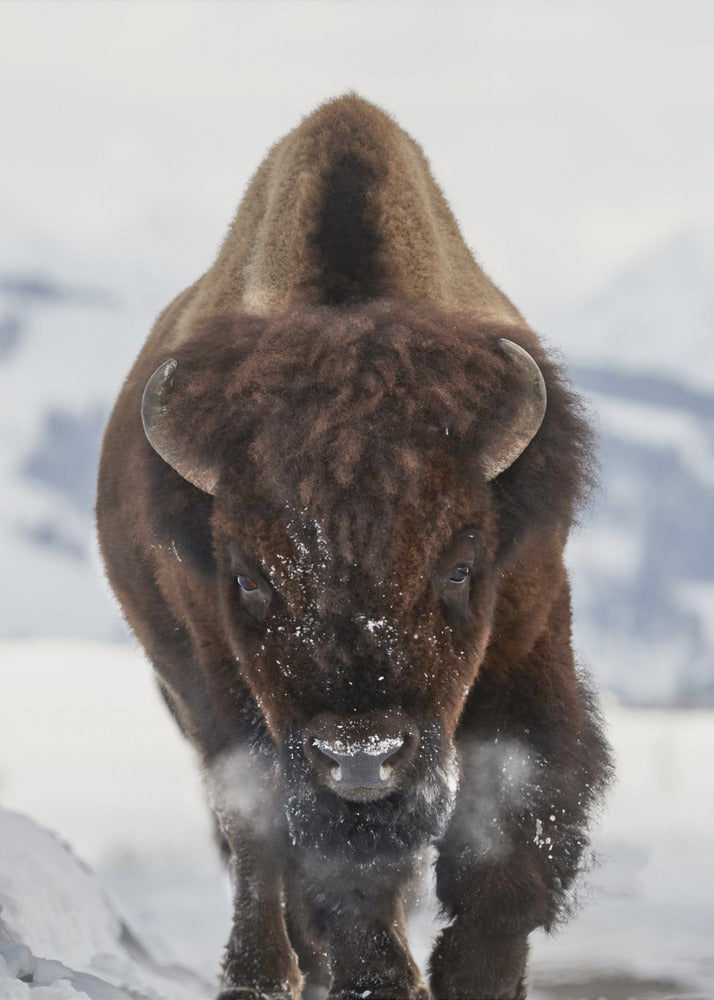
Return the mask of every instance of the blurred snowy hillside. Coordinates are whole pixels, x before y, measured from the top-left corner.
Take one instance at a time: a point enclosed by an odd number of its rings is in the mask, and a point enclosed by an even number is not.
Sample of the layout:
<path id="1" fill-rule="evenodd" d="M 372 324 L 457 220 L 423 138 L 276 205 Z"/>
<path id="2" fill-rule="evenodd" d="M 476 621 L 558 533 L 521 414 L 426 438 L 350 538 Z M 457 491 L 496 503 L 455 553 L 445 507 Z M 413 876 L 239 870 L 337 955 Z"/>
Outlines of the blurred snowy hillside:
<path id="1" fill-rule="evenodd" d="M 248 179 L 270 144 L 321 101 L 351 88 L 386 108 L 422 143 L 466 236 L 486 268 L 563 359 L 589 402 L 602 438 L 602 491 L 569 549 L 574 575 L 577 644 L 599 683 L 627 702 L 642 704 L 714 704 L 714 207 L 711 196 L 714 154 L 714 71 L 708 43 L 714 22 L 711 5 L 690 0 L 686 19 L 665 3 L 513 3 L 438 5 L 369 4 L 281 3 L 4 4 L 0 6 L 0 130 L 4 139 L 0 199 L 0 637 L 69 636 L 115 640 L 126 633 L 104 584 L 95 551 L 91 511 L 96 459 L 103 425 L 122 380 L 158 311 L 209 264 Z"/>
<path id="2" fill-rule="evenodd" d="M 703 241 L 688 233 L 643 256 L 589 300 L 555 318 L 547 333 L 550 341 L 564 348 L 573 380 L 590 405 L 600 437 L 601 491 L 569 547 L 573 572 L 577 642 L 600 683 L 625 701 L 638 704 L 714 704 L 714 283 L 714 253 Z"/>

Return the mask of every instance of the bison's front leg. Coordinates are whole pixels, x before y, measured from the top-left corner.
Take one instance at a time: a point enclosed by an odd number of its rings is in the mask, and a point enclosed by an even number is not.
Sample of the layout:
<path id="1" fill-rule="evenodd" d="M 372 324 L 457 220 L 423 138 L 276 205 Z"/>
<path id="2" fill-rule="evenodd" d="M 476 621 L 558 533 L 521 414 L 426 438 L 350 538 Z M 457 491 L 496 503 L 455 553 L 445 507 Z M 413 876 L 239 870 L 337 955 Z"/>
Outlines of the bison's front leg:
<path id="1" fill-rule="evenodd" d="M 327 1000 L 357 1000 L 362 997 L 371 1000 L 427 1000 L 428 992 L 408 948 L 401 892 L 405 879 L 402 872 L 375 864 L 334 871 L 330 877 L 313 880 L 312 907 L 317 929 L 326 949 L 331 973 L 331 984 Z"/>
<path id="2" fill-rule="evenodd" d="M 477 864 L 471 849 L 444 844 L 437 866 L 437 893 L 444 908 L 454 919 L 440 935 L 430 960 L 432 994 L 438 1000 L 522 1000 L 526 995 L 526 966 L 528 951 L 528 935 L 534 928 L 547 922 L 549 893 L 539 870 L 538 859 L 532 858 L 527 844 L 499 862 Z"/>
<path id="3" fill-rule="evenodd" d="M 430 962 L 432 993 L 439 1000 L 522 1000 L 526 995 L 526 968 L 529 934 L 537 927 L 551 928 L 565 904 L 567 891 L 579 871 L 581 855 L 587 842 L 586 825 L 589 802 L 607 778 L 604 745 L 591 735 L 589 762 L 559 767 L 528 748 L 526 742 L 499 738 L 478 740 L 464 755 L 464 785 L 447 833 L 440 844 L 436 872 L 437 894 L 445 912 L 453 919 L 438 940 Z"/>
<path id="4" fill-rule="evenodd" d="M 233 924 L 223 963 L 222 988 L 217 1000 L 300 1000 L 303 980 L 296 955 L 289 941 L 284 916 L 282 879 L 273 845 L 266 835 L 243 820 L 221 823 L 232 853 L 231 866 L 234 888 L 234 905 Z"/>
<path id="5" fill-rule="evenodd" d="M 394 911 L 369 915 L 343 912 L 328 936 L 333 979 L 327 1000 L 357 1000 L 362 997 L 377 1000 L 427 1000 L 428 992 L 421 979 L 419 971 L 409 952 L 404 933 L 402 914 Z"/>

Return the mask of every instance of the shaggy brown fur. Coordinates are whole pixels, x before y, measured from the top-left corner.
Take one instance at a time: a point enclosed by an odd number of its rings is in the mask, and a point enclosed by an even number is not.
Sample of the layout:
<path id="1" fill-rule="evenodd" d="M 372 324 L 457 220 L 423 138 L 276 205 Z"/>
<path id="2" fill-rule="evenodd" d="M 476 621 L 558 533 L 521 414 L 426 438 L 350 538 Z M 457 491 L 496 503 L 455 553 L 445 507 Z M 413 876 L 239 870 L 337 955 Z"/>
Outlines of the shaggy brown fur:
<path id="1" fill-rule="evenodd" d="M 273 149 L 253 181 L 215 266 L 162 314 L 124 387 L 107 430 L 99 482 L 98 524 L 107 571 L 129 621 L 156 667 L 168 706 L 201 755 L 217 817 L 230 849 L 237 882 L 234 927 L 226 954 L 222 998 L 300 997 L 303 981 L 330 984 L 330 1000 L 363 996 L 419 999 L 427 994 L 406 942 L 402 900 L 422 848 L 438 843 L 437 892 L 451 923 L 437 943 L 431 962 L 431 992 L 435 998 L 524 997 L 528 933 L 562 916 L 586 840 L 587 817 L 610 773 L 593 701 L 572 663 L 568 582 L 561 553 L 576 510 L 589 483 L 589 432 L 560 372 L 513 308 L 472 260 L 418 147 L 381 112 L 352 95 L 321 108 Z M 379 799 L 338 795 L 317 772 L 305 741 L 329 718 L 331 727 L 374 726 L 382 738 L 405 720 L 419 747 L 393 762 L 394 788 Z M 549 403 L 542 426 L 524 453 L 492 483 L 483 476 L 482 457 L 500 438 L 522 390 L 497 342 L 504 336 L 524 347 L 540 366 Z M 159 457 L 143 434 L 140 415 L 143 387 L 170 351 L 177 364 L 164 419 L 183 456 L 220 470 L 215 497 L 199 491 Z M 467 565 L 468 581 L 452 583 L 454 569 Z M 248 594 L 236 578 L 257 584 Z"/>
<path id="2" fill-rule="evenodd" d="M 468 312 L 485 320 L 521 324 L 522 316 L 475 262 L 417 143 L 380 110 L 352 94 L 323 105 L 273 147 L 254 176 L 214 264 L 186 294 L 181 316 L 163 327 L 165 346 L 193 337 L 193 323 L 210 314 L 241 311 L 256 315 L 282 312 L 295 304 L 336 304 L 389 296 Z"/>

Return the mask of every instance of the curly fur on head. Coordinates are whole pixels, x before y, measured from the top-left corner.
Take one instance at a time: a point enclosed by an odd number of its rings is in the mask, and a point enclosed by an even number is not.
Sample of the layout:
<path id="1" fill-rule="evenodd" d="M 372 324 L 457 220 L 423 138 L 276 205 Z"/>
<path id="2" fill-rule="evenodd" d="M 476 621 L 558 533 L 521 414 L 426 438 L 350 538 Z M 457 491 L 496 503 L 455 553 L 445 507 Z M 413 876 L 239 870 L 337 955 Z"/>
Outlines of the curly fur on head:
<path id="1" fill-rule="evenodd" d="M 538 362 L 547 384 L 548 404 L 543 424 L 524 454 L 493 483 L 503 522 L 503 541 L 528 527 L 537 530 L 558 525 L 564 534 L 591 481 L 591 434 L 559 367 L 549 359 L 531 330 L 476 322 L 471 316 L 392 301 L 380 301 L 349 308 L 299 307 L 275 319 L 225 315 L 205 319 L 189 343 L 174 353 L 179 363 L 169 413 L 174 435 L 191 454 L 221 466 L 225 478 L 244 483 L 276 509 L 309 510 L 334 542 L 341 538 L 346 560 L 353 557 L 357 535 L 390 526 L 397 508 L 422 501 L 429 468 L 447 463 L 461 476 L 483 481 L 478 462 L 481 448 L 497 439 L 509 411 L 519 403 L 521 389 L 510 365 L 495 346 L 504 334 L 521 344 Z"/>

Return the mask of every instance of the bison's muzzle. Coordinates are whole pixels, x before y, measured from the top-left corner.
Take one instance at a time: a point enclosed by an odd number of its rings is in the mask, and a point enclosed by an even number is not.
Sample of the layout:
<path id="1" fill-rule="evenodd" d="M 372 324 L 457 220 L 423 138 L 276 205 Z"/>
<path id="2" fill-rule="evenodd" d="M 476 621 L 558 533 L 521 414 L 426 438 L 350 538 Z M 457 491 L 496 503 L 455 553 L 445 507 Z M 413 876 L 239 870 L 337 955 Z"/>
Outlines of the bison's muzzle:
<path id="1" fill-rule="evenodd" d="M 347 717 L 326 713 L 315 716 L 306 727 L 303 734 L 303 748 L 320 784 L 335 792 L 340 797 L 354 801 L 374 801 L 390 794 L 399 788 L 407 777 L 419 743 L 419 729 L 401 710 L 392 709 Z"/>

